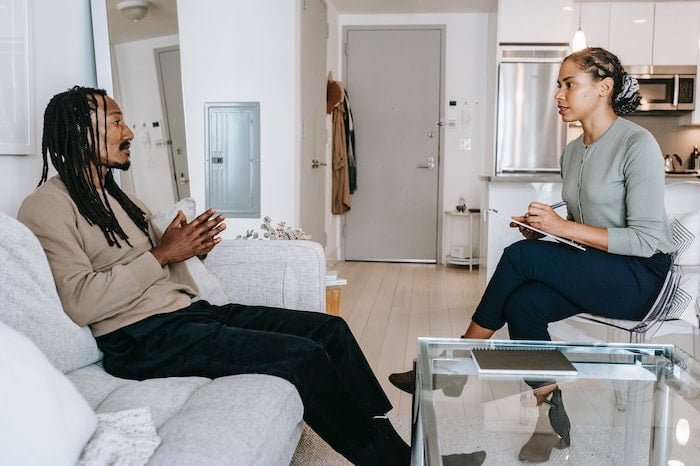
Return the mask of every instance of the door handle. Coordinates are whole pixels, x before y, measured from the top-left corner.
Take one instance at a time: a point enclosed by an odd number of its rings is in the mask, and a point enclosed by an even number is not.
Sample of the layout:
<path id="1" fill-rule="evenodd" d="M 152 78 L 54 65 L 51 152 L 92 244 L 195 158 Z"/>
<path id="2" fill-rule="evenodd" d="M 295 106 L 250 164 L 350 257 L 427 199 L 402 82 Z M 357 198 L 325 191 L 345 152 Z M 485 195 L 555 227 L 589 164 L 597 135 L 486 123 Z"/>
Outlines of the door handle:
<path id="1" fill-rule="evenodd" d="M 418 168 L 426 169 L 430 170 L 434 169 L 436 165 L 434 156 L 429 156 L 427 159 L 426 163 L 422 163 L 417 165 Z"/>
<path id="2" fill-rule="evenodd" d="M 315 159 L 313 159 L 312 162 L 312 170 L 313 168 L 317 168 L 320 166 L 327 166 L 327 163 L 325 162 L 320 162 L 319 160 Z"/>

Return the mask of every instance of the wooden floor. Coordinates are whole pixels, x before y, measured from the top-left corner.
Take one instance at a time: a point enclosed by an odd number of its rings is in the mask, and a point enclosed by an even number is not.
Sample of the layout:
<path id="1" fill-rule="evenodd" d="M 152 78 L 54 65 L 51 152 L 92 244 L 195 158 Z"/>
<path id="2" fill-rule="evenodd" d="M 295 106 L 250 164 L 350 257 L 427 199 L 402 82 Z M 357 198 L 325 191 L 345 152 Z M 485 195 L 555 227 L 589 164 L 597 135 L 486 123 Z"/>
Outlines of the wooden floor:
<path id="1" fill-rule="evenodd" d="M 483 273 L 477 269 L 470 271 L 466 268 L 439 265 L 362 262 L 337 262 L 328 266 L 347 280 L 349 285 L 343 287 L 341 296 L 340 315 L 346 319 L 373 369 L 399 414 L 410 415 L 411 398 L 388 383 L 387 376 L 391 373 L 409 369 L 417 352 L 417 336 L 456 337 L 463 334 L 483 291 Z"/>
<path id="2" fill-rule="evenodd" d="M 340 315 L 347 321 L 364 352 L 372 368 L 394 406 L 393 415 L 411 416 L 411 397 L 392 386 L 387 379 L 390 373 L 409 369 L 417 353 L 417 336 L 458 337 L 464 332 L 483 293 L 485 282 L 483 271 L 451 266 L 416 264 L 357 262 L 328 263 L 328 268 L 337 271 L 339 277 L 347 279 L 348 284 L 341 289 Z M 566 390 L 568 411 L 578 425 L 609 423 L 613 425 L 624 425 L 624 414 L 616 410 L 611 388 L 592 401 L 586 393 L 573 389 Z M 693 408 L 677 410 L 690 420 L 692 435 L 688 447 L 695 455 L 700 454 L 699 426 L 700 422 L 700 403 L 698 399 L 686 400 L 678 399 L 677 403 L 692 403 Z M 521 397 L 504 397 L 492 406 L 485 405 L 485 417 L 503 419 L 502 410 L 510 416 L 521 411 Z M 697 358 L 698 335 L 670 335 L 652 339 L 656 343 L 671 343 L 679 345 Z M 605 328 L 583 323 L 571 328 L 577 332 L 582 328 L 588 332 L 601 331 L 601 335 L 595 338 L 605 340 Z M 495 338 L 508 338 L 506 330 L 496 332 Z M 571 338 L 577 338 L 578 333 L 573 333 Z M 491 417 L 490 408 L 496 413 Z"/>

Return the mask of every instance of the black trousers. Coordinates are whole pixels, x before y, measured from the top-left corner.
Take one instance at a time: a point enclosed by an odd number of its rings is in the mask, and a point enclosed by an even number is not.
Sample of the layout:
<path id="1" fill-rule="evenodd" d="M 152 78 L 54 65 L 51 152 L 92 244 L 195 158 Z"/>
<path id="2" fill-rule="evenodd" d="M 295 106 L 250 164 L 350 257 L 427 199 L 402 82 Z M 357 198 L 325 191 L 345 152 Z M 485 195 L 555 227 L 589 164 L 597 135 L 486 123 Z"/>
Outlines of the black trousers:
<path id="1" fill-rule="evenodd" d="M 320 313 L 238 305 L 215 306 L 199 300 L 187 308 L 170 313 L 153 316 L 97 338 L 98 347 L 104 352 L 103 367 L 114 376 L 138 380 L 174 376 L 201 376 L 213 378 L 230 375 L 255 373 L 272 375 L 286 379 L 297 388 L 304 406 L 304 421 L 337 451 L 346 457 L 371 443 L 371 417 L 384 414 L 392 408 L 349 328 L 342 318 Z"/>
<path id="2" fill-rule="evenodd" d="M 537 240 L 522 240 L 506 248 L 472 318 L 474 322 L 488 329 L 497 330 L 507 323 L 510 337 L 514 339 L 551 340 L 547 328 L 548 324 L 584 312 L 617 319 L 641 320 L 650 309 L 660 290 L 671 263 L 671 256 L 664 254 L 656 254 L 649 258 L 611 254 L 592 248 L 581 251 L 559 243 Z"/>

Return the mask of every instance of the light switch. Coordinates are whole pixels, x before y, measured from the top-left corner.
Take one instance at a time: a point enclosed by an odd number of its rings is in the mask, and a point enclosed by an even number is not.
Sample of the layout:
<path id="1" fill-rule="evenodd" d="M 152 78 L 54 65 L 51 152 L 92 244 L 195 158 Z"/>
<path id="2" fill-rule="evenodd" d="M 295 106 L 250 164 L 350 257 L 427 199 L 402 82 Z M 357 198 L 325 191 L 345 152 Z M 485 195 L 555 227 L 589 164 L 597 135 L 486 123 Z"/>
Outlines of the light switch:
<path id="1" fill-rule="evenodd" d="M 459 146 L 459 150 L 466 151 L 470 151 L 471 149 L 471 142 L 472 144 L 471 138 L 461 138 L 460 141 Z"/>

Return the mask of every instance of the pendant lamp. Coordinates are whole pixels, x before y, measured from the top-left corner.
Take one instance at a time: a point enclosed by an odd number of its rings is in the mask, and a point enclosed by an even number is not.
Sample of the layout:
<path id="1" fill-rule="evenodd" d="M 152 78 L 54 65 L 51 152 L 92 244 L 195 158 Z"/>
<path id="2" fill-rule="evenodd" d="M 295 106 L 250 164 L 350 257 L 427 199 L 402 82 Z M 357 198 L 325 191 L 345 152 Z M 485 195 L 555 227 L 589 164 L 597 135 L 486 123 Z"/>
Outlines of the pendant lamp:
<path id="1" fill-rule="evenodd" d="M 579 51 L 587 47 L 586 38 L 584 33 L 581 27 L 581 23 L 582 5 L 579 1 L 579 17 L 578 28 L 574 35 L 572 39 L 571 46 L 572 51 L 575 52 Z"/>

